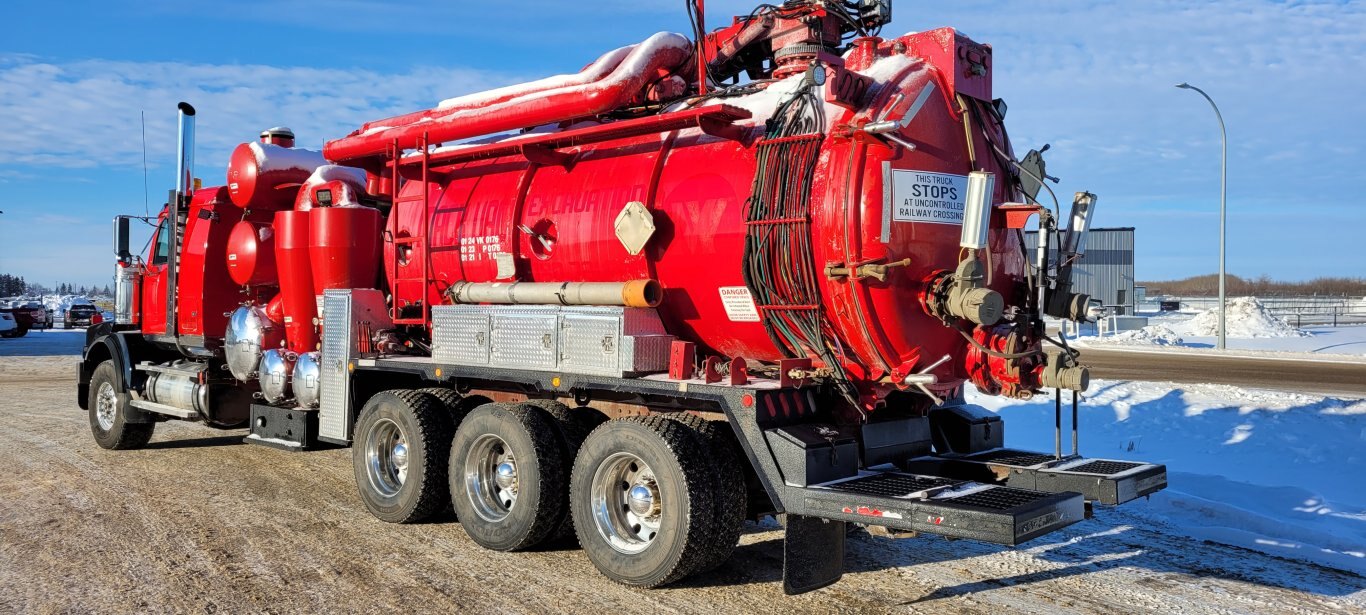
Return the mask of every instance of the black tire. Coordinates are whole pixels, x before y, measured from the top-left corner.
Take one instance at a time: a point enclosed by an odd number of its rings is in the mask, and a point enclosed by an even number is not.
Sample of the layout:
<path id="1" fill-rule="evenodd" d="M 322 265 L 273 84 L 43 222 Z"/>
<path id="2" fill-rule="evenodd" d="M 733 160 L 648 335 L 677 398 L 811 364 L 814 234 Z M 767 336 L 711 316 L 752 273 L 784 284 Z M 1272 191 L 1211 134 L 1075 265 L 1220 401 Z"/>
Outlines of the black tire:
<path id="1" fill-rule="evenodd" d="M 126 450 L 142 448 L 151 440 L 155 426 L 155 422 L 130 422 L 130 398 L 122 382 L 113 360 L 106 360 L 97 366 L 91 377 L 87 403 L 90 425 L 95 440 L 100 447 L 112 450 Z M 112 413 L 112 417 L 107 413 L 102 426 L 100 414 L 102 410 Z M 112 404 L 101 407 L 101 396 L 111 396 L 104 399 L 104 404 Z"/>
<path id="2" fill-rule="evenodd" d="M 705 572 L 716 568 L 729 559 L 739 541 L 748 509 L 748 489 L 741 464 L 745 457 L 729 425 L 723 421 L 710 421 L 694 414 L 676 413 L 667 417 L 686 425 L 696 432 L 705 449 L 715 488 L 713 506 L 713 541 L 694 572 Z"/>
<path id="3" fill-rule="evenodd" d="M 713 489 L 702 442 L 693 431 L 681 423 L 656 416 L 624 418 L 607 422 L 593 431 L 584 443 L 575 464 L 571 483 L 570 504 L 580 545 L 598 570 L 610 579 L 626 585 L 651 588 L 676 581 L 694 572 L 712 544 Z M 660 507 L 658 530 L 639 552 L 627 552 L 612 545 L 597 520 L 592 486 L 599 470 L 608 471 L 614 463 L 621 463 L 618 453 L 628 453 L 652 470 Z M 603 509 L 616 510 L 609 501 Z"/>
<path id="4" fill-rule="evenodd" d="M 452 423 L 444 407 L 438 399 L 428 394 L 412 390 L 392 390 L 378 393 L 366 403 L 356 424 L 352 446 L 353 468 L 361 500 L 372 515 L 381 520 L 392 523 L 412 523 L 424 520 L 441 511 L 449 500 L 447 472 Z M 385 444 L 395 430 L 406 447 L 405 475 L 400 481 L 388 470 L 398 464 L 386 460 L 386 452 L 398 447 Z M 372 463 L 379 463 L 378 468 L 372 471 Z"/>
<path id="5" fill-rule="evenodd" d="M 20 338 L 26 336 L 29 329 L 26 327 L 19 327 L 14 333 L 11 337 Z"/>
<path id="6" fill-rule="evenodd" d="M 599 411 L 585 407 L 574 409 L 559 401 L 548 399 L 528 399 L 525 403 L 542 409 L 553 419 L 560 433 L 563 450 L 563 463 L 566 468 L 571 468 L 579 450 L 589 433 L 600 424 L 607 421 L 607 417 Z M 566 513 L 560 525 L 550 538 L 553 540 L 571 537 L 574 533 L 572 515 Z"/>
<path id="7" fill-rule="evenodd" d="M 567 515 L 568 466 L 564 459 L 564 444 L 555 420 L 539 407 L 523 403 L 491 403 L 478 406 L 465 417 L 451 444 L 449 477 L 453 507 L 463 527 L 472 540 L 489 550 L 514 551 L 529 549 L 552 537 Z M 515 489 L 499 485 L 490 474 L 499 455 L 510 455 L 515 467 Z M 510 503 L 502 501 L 510 493 L 515 496 Z"/>

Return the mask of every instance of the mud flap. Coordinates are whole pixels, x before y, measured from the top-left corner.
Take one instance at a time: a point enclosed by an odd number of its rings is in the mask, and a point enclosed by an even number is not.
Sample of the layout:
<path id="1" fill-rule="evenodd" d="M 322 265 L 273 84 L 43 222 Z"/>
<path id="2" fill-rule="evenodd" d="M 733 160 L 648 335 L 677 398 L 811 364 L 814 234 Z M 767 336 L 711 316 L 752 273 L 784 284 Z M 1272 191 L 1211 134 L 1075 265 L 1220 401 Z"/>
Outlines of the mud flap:
<path id="1" fill-rule="evenodd" d="M 783 586 L 786 595 L 797 595 L 825 587 L 839 581 L 843 575 L 846 529 L 846 522 L 792 514 L 787 514 L 784 546 Z"/>

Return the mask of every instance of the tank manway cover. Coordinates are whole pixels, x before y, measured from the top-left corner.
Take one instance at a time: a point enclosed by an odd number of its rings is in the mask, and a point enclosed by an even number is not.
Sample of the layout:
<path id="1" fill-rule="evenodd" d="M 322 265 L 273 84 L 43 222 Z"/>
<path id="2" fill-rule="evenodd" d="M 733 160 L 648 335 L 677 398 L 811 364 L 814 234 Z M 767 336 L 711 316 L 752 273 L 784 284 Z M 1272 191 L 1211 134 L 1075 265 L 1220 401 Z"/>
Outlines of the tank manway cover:
<path id="1" fill-rule="evenodd" d="M 614 223 L 615 231 L 617 237 L 629 254 L 638 255 L 646 245 L 656 229 L 651 212 L 641 202 L 633 201 L 626 204 L 616 218 Z"/>

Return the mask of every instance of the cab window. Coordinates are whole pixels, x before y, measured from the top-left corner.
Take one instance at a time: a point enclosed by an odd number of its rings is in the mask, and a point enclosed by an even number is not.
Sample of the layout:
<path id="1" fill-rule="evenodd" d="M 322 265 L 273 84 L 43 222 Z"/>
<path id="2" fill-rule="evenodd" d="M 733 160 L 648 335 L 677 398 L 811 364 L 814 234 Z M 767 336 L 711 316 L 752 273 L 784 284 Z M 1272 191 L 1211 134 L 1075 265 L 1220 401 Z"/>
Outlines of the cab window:
<path id="1" fill-rule="evenodd" d="M 157 229 L 156 232 L 155 248 L 152 256 L 151 264 L 156 265 L 167 264 L 169 252 L 169 234 L 167 231 L 167 225 L 168 219 L 163 219 Z"/>

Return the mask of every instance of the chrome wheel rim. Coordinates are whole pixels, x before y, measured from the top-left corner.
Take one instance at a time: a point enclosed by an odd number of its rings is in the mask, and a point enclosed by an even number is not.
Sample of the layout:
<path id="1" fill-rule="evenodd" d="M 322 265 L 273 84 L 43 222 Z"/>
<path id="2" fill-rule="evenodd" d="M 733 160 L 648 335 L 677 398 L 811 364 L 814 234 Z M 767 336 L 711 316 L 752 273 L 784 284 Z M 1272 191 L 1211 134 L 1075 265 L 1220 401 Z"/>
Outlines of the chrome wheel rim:
<path id="1" fill-rule="evenodd" d="M 653 470 L 638 457 L 630 453 L 620 452 L 612 455 L 599 465 L 593 476 L 590 493 L 594 523 L 599 534 L 613 549 L 625 554 L 640 553 L 652 545 L 659 532 L 665 509 Z"/>
<path id="2" fill-rule="evenodd" d="M 393 497 L 400 491 L 406 480 L 409 456 L 409 451 L 405 435 L 399 425 L 391 419 L 380 419 L 371 428 L 366 438 L 367 474 L 372 488 L 383 497 Z"/>
<path id="3" fill-rule="evenodd" d="M 497 522 L 506 518 L 514 507 L 520 490 L 520 479 L 515 457 L 506 442 L 494 434 L 484 434 L 477 438 L 467 452 L 464 465 L 464 482 L 469 499 L 476 513 L 486 521 Z"/>
<path id="4" fill-rule="evenodd" d="M 109 382 L 102 382 L 97 392 L 96 405 L 96 420 L 101 430 L 106 432 L 112 430 L 117 410 L 117 397 L 113 384 Z"/>

